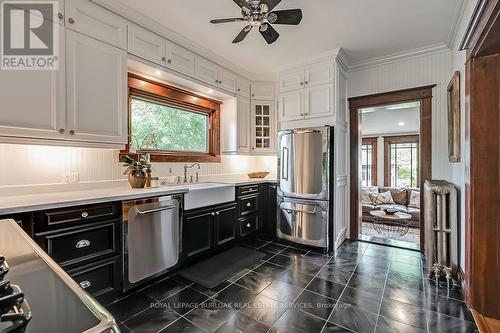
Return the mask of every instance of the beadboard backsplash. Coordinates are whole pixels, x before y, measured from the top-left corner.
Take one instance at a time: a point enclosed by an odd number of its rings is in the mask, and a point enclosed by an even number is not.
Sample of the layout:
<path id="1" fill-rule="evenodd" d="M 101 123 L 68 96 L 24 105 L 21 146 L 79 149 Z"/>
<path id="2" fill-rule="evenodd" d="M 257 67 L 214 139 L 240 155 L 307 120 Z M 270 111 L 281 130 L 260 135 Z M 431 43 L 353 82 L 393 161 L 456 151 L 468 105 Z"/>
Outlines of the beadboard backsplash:
<path id="1" fill-rule="evenodd" d="M 114 150 L 83 148 L 4 144 L 0 144 L 0 188 L 16 186 L 60 184 L 64 184 L 64 173 L 78 173 L 79 183 L 102 182 L 125 179 L 123 166 L 118 160 L 119 151 Z M 266 170 L 276 174 L 277 157 L 273 156 L 257 156 L 223 155 L 221 163 L 201 163 L 200 175 L 246 174 L 251 171 Z M 170 167 L 174 176 L 182 175 L 184 163 L 153 163 L 153 176 L 168 176 Z M 194 174 L 194 169 L 189 172 Z"/>

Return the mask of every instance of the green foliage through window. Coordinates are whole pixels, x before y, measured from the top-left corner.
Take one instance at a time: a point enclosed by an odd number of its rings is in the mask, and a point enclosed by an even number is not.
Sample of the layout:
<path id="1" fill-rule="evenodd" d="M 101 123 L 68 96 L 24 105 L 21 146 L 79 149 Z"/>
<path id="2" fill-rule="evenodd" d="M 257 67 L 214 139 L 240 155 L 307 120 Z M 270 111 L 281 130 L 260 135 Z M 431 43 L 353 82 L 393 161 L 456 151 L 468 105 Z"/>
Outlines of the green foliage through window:
<path id="1" fill-rule="evenodd" d="M 161 104 L 155 102 L 133 97 L 131 101 L 131 136 L 141 139 L 153 132 L 157 132 L 156 147 L 142 147 L 146 150 L 153 150 L 175 152 L 192 152 L 203 153 L 208 152 L 208 115 Z M 134 140 L 130 143 L 134 146 Z"/>

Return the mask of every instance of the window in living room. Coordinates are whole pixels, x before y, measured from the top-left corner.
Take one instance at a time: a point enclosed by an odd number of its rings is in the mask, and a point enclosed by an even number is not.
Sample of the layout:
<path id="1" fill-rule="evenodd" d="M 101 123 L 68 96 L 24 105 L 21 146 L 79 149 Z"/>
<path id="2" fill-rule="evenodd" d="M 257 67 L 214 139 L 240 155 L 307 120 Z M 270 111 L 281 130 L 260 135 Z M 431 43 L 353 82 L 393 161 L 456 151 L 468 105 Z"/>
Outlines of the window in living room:
<path id="1" fill-rule="evenodd" d="M 390 185 L 392 187 L 399 187 L 414 188 L 418 187 L 419 182 L 418 177 L 418 162 L 419 156 L 418 152 L 419 138 L 418 134 L 411 136 L 385 137 L 386 147 L 386 165 L 388 176 L 386 180 L 386 185 Z"/>
<path id="2" fill-rule="evenodd" d="M 361 157 L 361 180 L 362 186 L 377 186 L 377 137 L 373 138 L 362 138 Z"/>

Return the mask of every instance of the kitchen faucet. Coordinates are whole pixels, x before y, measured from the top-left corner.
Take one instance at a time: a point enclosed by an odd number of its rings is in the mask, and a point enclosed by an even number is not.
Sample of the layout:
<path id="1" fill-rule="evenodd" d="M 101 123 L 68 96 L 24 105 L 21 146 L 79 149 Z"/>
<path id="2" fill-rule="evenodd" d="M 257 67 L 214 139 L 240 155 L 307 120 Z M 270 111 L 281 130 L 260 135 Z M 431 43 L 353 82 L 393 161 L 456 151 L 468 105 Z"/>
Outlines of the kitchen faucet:
<path id="1" fill-rule="evenodd" d="M 192 167 L 197 166 L 197 169 L 200 170 L 200 164 L 198 163 L 193 163 L 193 164 L 189 166 L 185 165 L 184 168 L 184 178 L 183 182 L 186 183 L 188 182 L 187 173 L 187 169 Z M 196 175 L 196 177 L 195 182 L 199 182 L 199 173 L 197 170 Z"/>

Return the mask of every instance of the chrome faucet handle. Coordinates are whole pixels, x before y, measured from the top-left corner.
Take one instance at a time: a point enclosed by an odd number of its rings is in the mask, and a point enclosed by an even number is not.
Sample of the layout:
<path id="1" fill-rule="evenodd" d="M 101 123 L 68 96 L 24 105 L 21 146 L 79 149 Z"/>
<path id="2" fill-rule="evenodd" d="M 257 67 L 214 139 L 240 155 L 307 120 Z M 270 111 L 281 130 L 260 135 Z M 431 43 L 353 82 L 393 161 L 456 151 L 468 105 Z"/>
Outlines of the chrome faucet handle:
<path id="1" fill-rule="evenodd" d="M 199 173 L 197 170 L 195 174 L 196 175 L 195 182 L 198 183 L 199 181 Z"/>

